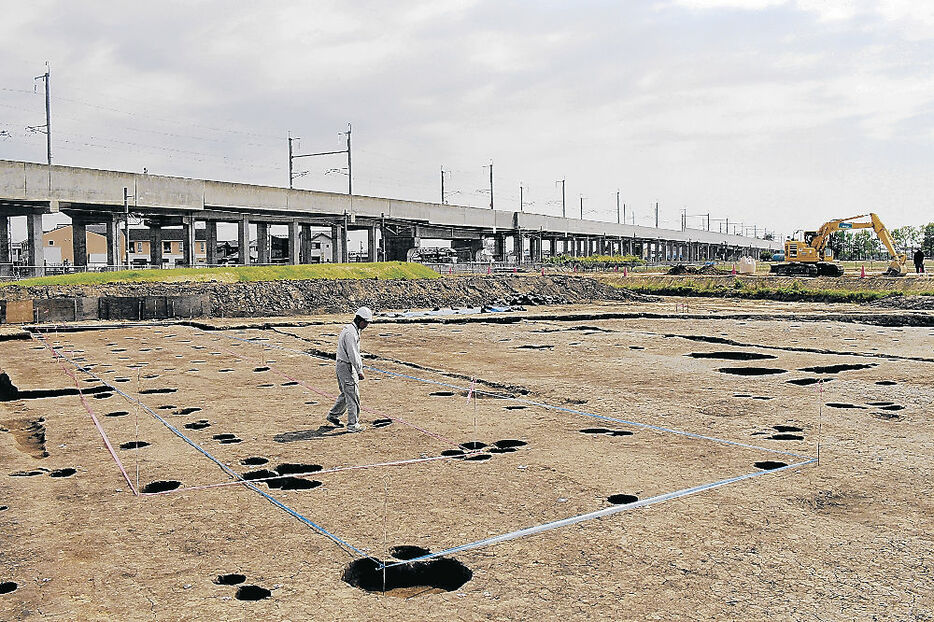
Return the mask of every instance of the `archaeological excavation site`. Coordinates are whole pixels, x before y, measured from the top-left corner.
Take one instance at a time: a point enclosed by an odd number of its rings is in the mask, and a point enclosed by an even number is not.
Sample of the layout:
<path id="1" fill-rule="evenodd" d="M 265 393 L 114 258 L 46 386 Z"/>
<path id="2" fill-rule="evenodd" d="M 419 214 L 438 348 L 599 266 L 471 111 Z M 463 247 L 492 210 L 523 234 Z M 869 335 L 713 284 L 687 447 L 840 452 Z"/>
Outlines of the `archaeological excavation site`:
<path id="1" fill-rule="evenodd" d="M 398 279 L 329 279 L 3 286 L 0 338 L 0 620 L 348 620 L 709 619 L 738 620 L 930 620 L 934 614 L 934 511 L 931 457 L 934 452 L 934 307 L 929 296 L 841 297 L 786 284 L 785 294 L 735 295 L 755 288 L 754 279 L 724 273 L 718 292 L 676 294 L 696 277 L 543 270 Z M 364 305 L 374 316 L 360 334 L 364 378 L 358 381 L 361 432 L 326 420 L 339 389 L 334 367 L 339 335 Z"/>

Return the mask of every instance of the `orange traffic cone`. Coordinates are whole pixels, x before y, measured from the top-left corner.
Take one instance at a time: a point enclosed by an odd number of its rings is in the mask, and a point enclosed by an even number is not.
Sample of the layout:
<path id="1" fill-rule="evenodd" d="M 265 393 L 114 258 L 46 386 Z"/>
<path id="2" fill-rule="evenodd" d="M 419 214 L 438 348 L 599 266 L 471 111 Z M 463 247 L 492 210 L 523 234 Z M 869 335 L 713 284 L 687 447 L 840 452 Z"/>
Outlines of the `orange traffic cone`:
<path id="1" fill-rule="evenodd" d="M 860 278 L 866 278 L 865 268 L 864 264 L 861 268 Z"/>

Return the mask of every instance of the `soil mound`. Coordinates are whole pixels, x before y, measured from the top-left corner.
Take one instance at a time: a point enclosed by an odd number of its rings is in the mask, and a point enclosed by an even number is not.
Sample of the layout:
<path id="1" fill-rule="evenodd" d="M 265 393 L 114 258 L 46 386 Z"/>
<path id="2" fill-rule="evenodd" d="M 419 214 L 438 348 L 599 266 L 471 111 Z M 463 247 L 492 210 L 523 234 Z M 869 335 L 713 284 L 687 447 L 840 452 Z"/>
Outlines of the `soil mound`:
<path id="1" fill-rule="evenodd" d="M 84 297 L 128 297 L 206 295 L 210 301 L 210 315 L 216 317 L 255 317 L 348 312 L 365 305 L 380 310 L 463 306 L 468 307 L 494 306 L 498 303 L 525 305 L 588 303 L 596 300 L 605 301 L 655 300 L 651 297 L 612 287 L 589 277 L 560 275 L 538 276 L 510 275 L 474 275 L 428 279 L 400 280 L 345 280 L 324 279 L 225 283 L 216 282 L 194 283 L 127 283 L 73 286 L 7 287 L 3 293 L 6 300 Z"/>
<path id="2" fill-rule="evenodd" d="M 681 264 L 677 264 L 670 268 L 667 273 L 669 275 L 682 275 L 686 274 L 707 275 L 724 274 L 728 272 L 719 270 L 713 265 L 706 264 L 700 267 Z"/>
<path id="3" fill-rule="evenodd" d="M 934 296 L 928 295 L 889 295 L 869 303 L 868 302 L 867 306 L 879 308 L 902 309 L 913 310 L 934 310 Z"/>

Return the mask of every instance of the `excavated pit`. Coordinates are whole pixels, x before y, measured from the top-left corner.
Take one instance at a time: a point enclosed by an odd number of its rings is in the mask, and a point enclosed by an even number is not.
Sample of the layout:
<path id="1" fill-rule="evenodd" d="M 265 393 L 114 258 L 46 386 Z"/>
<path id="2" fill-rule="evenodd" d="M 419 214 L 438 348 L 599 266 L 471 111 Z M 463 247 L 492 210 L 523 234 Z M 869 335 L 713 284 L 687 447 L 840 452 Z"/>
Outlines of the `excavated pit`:
<path id="1" fill-rule="evenodd" d="M 271 596 L 271 591 L 262 587 L 254 585 L 242 585 L 236 590 L 235 599 L 243 601 L 256 601 L 266 599 Z"/>
<path id="2" fill-rule="evenodd" d="M 466 450 L 478 450 L 487 447 L 487 444 L 479 441 L 470 441 L 459 444 L 460 447 Z"/>
<path id="3" fill-rule="evenodd" d="M 218 585 L 225 585 L 229 586 L 241 584 L 246 580 L 246 575 L 235 573 L 226 574 L 218 575 L 212 582 Z"/>
<path id="4" fill-rule="evenodd" d="M 838 409 L 865 409 L 865 407 L 856 405 L 849 403 L 833 402 L 825 403 L 827 407 Z"/>
<path id="5" fill-rule="evenodd" d="M 316 488 L 323 485 L 322 481 L 305 479 L 294 477 L 283 477 L 283 478 L 266 482 L 267 486 L 272 489 L 272 488 L 284 490 L 307 490 Z"/>
<path id="6" fill-rule="evenodd" d="M 288 463 L 283 463 L 275 467 L 275 471 L 281 475 L 286 475 L 305 474 L 317 472 L 323 469 L 322 465 L 316 464 Z"/>
<path id="7" fill-rule="evenodd" d="M 822 381 L 825 382 L 829 382 L 833 379 L 806 378 L 802 378 L 798 379 L 792 379 L 785 382 L 796 385 L 801 386 L 807 386 L 815 384 Z"/>
<path id="8" fill-rule="evenodd" d="M 379 428 L 385 427 L 390 425 L 394 422 L 390 419 L 386 418 L 381 418 L 373 421 L 371 425 L 374 429 Z"/>
<path id="9" fill-rule="evenodd" d="M 634 495 L 620 493 L 622 494 L 614 494 L 607 497 L 607 501 L 611 504 L 618 505 L 624 505 L 632 503 L 638 501 L 638 497 Z"/>
<path id="10" fill-rule="evenodd" d="M 242 478 L 246 480 L 254 480 L 271 478 L 278 477 L 280 474 L 272 470 L 264 469 L 257 470 L 246 472 L 241 475 Z"/>
<path id="11" fill-rule="evenodd" d="M 495 447 L 501 449 L 512 449 L 528 445 L 528 442 L 516 439 L 502 439 L 494 442 Z"/>
<path id="12" fill-rule="evenodd" d="M 786 433 L 781 433 L 775 434 L 768 438 L 772 440 L 785 441 L 800 440 L 804 440 L 804 437 L 802 435 Z"/>
<path id="13" fill-rule="evenodd" d="M 251 457 L 240 460 L 240 464 L 246 466 L 258 466 L 266 464 L 270 461 L 266 458 L 262 457 Z"/>
<path id="14" fill-rule="evenodd" d="M 403 597 L 409 597 L 424 593 L 449 592 L 459 589 L 472 578 L 473 574 L 471 570 L 456 559 L 442 557 L 429 560 L 413 562 L 382 568 L 383 561 L 372 558 L 364 558 L 353 561 L 345 569 L 342 575 L 342 580 L 352 586 L 368 592 L 376 592 Z"/>
<path id="15" fill-rule="evenodd" d="M 151 443 L 144 441 L 132 441 L 121 444 L 119 447 L 124 450 L 138 449 L 152 445 Z"/>
<path id="16" fill-rule="evenodd" d="M 787 373 L 787 370 L 778 368 L 750 367 L 724 367 L 717 370 L 722 373 L 745 376 L 753 376 L 774 375 Z"/>
<path id="17" fill-rule="evenodd" d="M 747 361 L 758 360 L 777 359 L 775 355 L 753 352 L 731 351 L 719 351 L 717 352 L 693 352 L 686 355 L 690 357 L 700 359 L 711 359 L 726 360 Z"/>
<path id="18" fill-rule="evenodd" d="M 77 469 L 69 467 L 65 468 L 57 469 L 51 471 L 49 474 L 50 477 L 55 478 L 65 478 L 73 476 L 77 473 Z"/>
<path id="19" fill-rule="evenodd" d="M 755 467 L 764 470 L 773 470 L 781 468 L 787 466 L 787 463 L 778 461 L 761 461 L 753 463 Z"/>
<path id="20" fill-rule="evenodd" d="M 15 582 L 9 581 L 0 583 L 0 595 L 2 595 L 14 592 L 18 588 L 18 584 Z"/>
<path id="21" fill-rule="evenodd" d="M 396 559 L 405 561 L 425 556 L 431 553 L 429 549 L 413 545 L 397 545 L 399 546 L 394 546 L 389 550 L 389 554 Z"/>
<path id="22" fill-rule="evenodd" d="M 158 493 L 167 492 L 179 488 L 182 483 L 176 480 L 155 480 L 145 485 L 142 490 L 143 493 Z"/>
<path id="23" fill-rule="evenodd" d="M 836 374 L 845 371 L 868 369 L 876 366 L 876 363 L 868 363 L 864 364 L 841 364 L 801 368 L 797 371 L 820 374 Z"/>
<path id="24" fill-rule="evenodd" d="M 471 461 L 482 462 L 490 460 L 493 456 L 487 453 L 482 454 L 475 454 L 467 456 L 463 459 L 466 461 Z"/>
<path id="25" fill-rule="evenodd" d="M 178 390 L 175 388 L 151 388 L 147 389 L 143 389 L 138 393 L 146 395 L 159 394 L 165 394 L 174 393 Z"/>
<path id="26" fill-rule="evenodd" d="M 209 427 L 212 425 L 206 420 L 201 420 L 199 421 L 185 424 L 184 426 L 186 429 L 197 430 L 201 430 Z"/>
<path id="27" fill-rule="evenodd" d="M 781 433 L 796 432 L 802 432 L 803 430 L 801 427 L 788 425 L 776 425 L 771 427 L 776 431 Z"/>

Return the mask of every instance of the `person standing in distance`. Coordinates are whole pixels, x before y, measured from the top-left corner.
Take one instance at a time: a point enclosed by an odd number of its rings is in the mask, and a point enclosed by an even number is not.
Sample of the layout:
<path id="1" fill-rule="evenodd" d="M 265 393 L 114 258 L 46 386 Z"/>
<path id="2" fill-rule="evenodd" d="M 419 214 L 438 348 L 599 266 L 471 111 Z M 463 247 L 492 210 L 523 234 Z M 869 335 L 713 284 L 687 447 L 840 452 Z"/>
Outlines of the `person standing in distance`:
<path id="1" fill-rule="evenodd" d="M 347 410 L 347 432 L 360 432 L 366 428 L 358 422 L 360 407 L 359 392 L 357 382 L 364 379 L 362 360 L 360 352 L 360 334 L 369 324 L 372 319 L 372 311 L 366 307 L 362 307 L 357 310 L 353 321 L 344 327 L 338 339 L 336 359 L 336 372 L 340 393 L 326 418 L 328 422 L 336 427 L 342 427 L 339 417 Z"/>
<path id="2" fill-rule="evenodd" d="M 924 252 L 919 248 L 914 254 L 913 258 L 917 274 L 924 274 L 924 258 L 925 260 Z"/>

